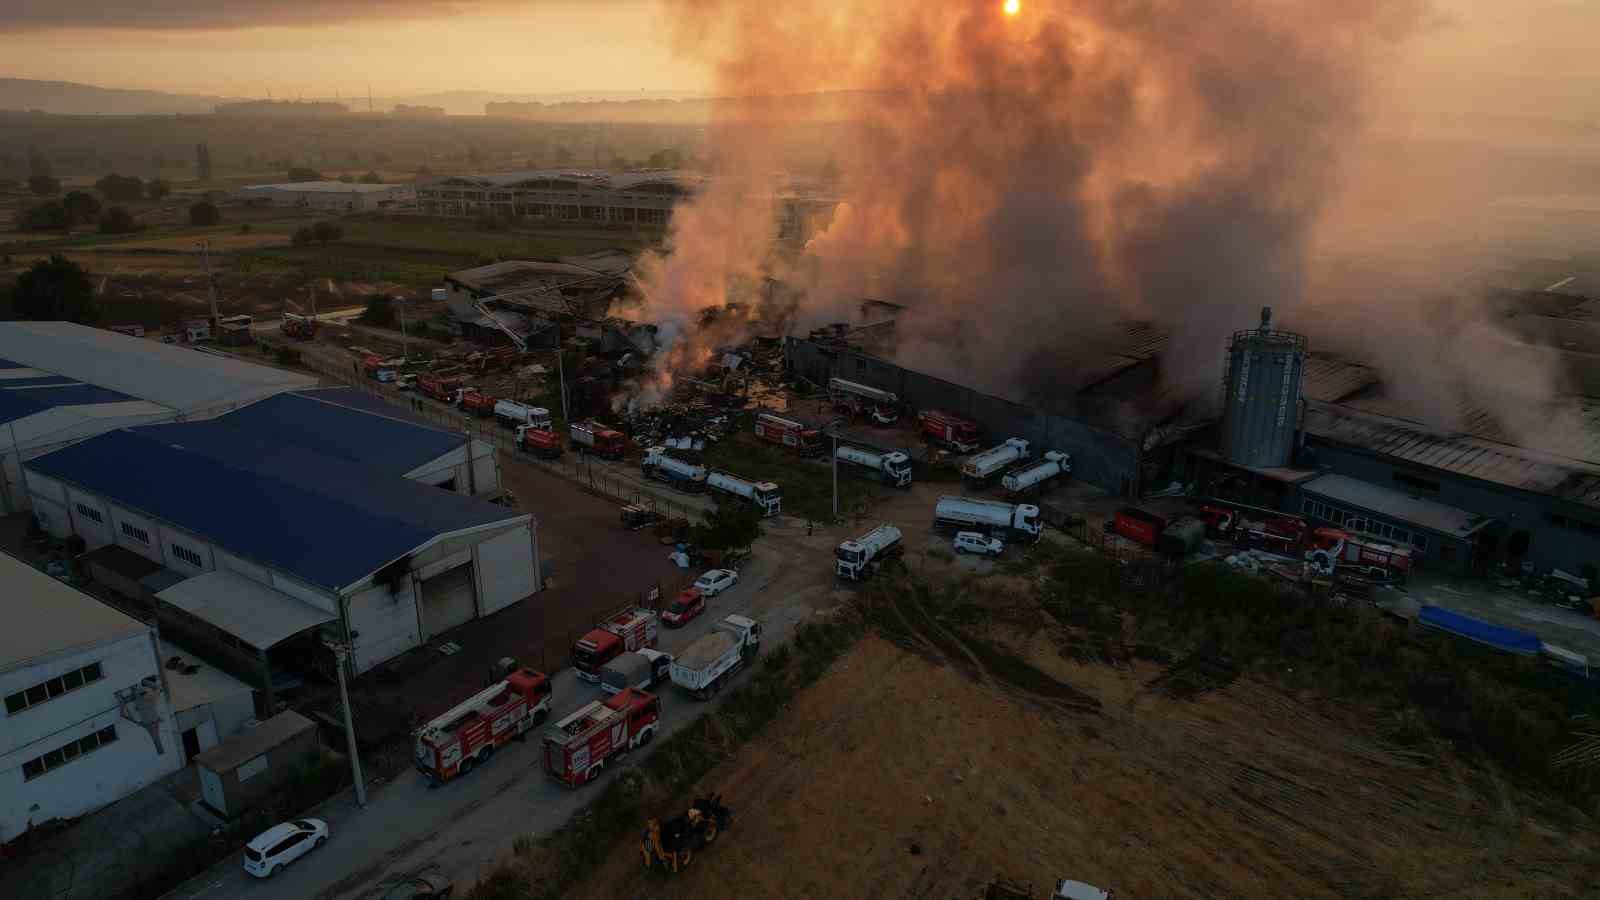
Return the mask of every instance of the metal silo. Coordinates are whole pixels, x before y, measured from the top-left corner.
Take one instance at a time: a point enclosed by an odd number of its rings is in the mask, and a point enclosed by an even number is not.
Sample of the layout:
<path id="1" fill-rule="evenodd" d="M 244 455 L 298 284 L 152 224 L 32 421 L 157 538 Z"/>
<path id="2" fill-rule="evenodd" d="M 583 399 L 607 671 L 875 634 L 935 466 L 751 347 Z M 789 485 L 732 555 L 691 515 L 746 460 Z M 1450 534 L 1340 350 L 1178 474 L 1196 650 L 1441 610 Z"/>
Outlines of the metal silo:
<path id="1" fill-rule="evenodd" d="M 1300 422 L 1301 390 L 1307 343 L 1302 335 L 1272 329 L 1270 307 L 1263 307 L 1260 329 L 1237 331 L 1229 342 L 1224 396 L 1221 446 L 1224 456 L 1234 464 L 1255 467 L 1284 467 L 1291 461 Z"/>

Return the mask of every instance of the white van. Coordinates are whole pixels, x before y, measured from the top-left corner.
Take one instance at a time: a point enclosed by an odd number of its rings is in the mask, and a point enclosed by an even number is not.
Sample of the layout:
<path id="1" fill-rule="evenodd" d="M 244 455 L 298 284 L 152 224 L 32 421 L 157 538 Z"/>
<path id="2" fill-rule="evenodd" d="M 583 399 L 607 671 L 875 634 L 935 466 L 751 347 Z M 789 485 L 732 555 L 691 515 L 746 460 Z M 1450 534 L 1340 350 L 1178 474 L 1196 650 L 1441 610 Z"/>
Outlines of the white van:
<path id="1" fill-rule="evenodd" d="M 260 834 L 247 844 L 244 853 L 244 868 L 247 873 L 259 878 L 270 878 L 293 861 L 326 842 L 330 832 L 327 823 L 318 819 L 302 819 L 277 825 Z"/>

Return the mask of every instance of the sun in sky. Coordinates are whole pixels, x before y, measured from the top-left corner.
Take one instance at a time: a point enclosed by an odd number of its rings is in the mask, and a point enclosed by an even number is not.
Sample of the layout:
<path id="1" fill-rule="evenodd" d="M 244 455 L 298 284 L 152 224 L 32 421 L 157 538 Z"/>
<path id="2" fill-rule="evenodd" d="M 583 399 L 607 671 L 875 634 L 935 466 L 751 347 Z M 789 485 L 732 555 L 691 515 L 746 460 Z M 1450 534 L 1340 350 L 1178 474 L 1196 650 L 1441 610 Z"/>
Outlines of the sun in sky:
<path id="1" fill-rule="evenodd" d="M 1019 14 L 1021 7 L 1021 0 L 1005 0 L 1002 4 L 1002 11 L 1007 16 L 1015 16 Z"/>

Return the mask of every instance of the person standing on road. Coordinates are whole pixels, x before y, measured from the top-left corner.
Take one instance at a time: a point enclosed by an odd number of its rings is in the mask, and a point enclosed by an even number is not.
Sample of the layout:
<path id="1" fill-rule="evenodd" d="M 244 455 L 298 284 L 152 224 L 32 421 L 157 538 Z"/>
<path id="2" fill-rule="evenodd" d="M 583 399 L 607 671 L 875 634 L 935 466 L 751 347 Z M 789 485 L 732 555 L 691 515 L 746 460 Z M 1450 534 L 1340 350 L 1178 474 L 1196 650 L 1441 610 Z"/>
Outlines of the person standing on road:
<path id="1" fill-rule="evenodd" d="M 813 521 L 808 518 L 807 523 L 807 533 L 808 537 L 813 535 Z"/>

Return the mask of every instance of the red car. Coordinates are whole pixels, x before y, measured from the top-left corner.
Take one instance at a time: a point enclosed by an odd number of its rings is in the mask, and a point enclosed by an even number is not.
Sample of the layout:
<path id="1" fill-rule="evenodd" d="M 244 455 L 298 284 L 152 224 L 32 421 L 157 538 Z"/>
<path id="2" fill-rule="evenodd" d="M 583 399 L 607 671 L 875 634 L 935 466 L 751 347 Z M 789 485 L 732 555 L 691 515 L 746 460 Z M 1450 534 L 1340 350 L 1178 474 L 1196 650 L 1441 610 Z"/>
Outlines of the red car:
<path id="1" fill-rule="evenodd" d="M 689 587 L 682 591 L 661 615 L 661 622 L 668 627 L 680 627 L 704 612 L 706 608 L 706 601 L 703 593 L 699 588 Z"/>

